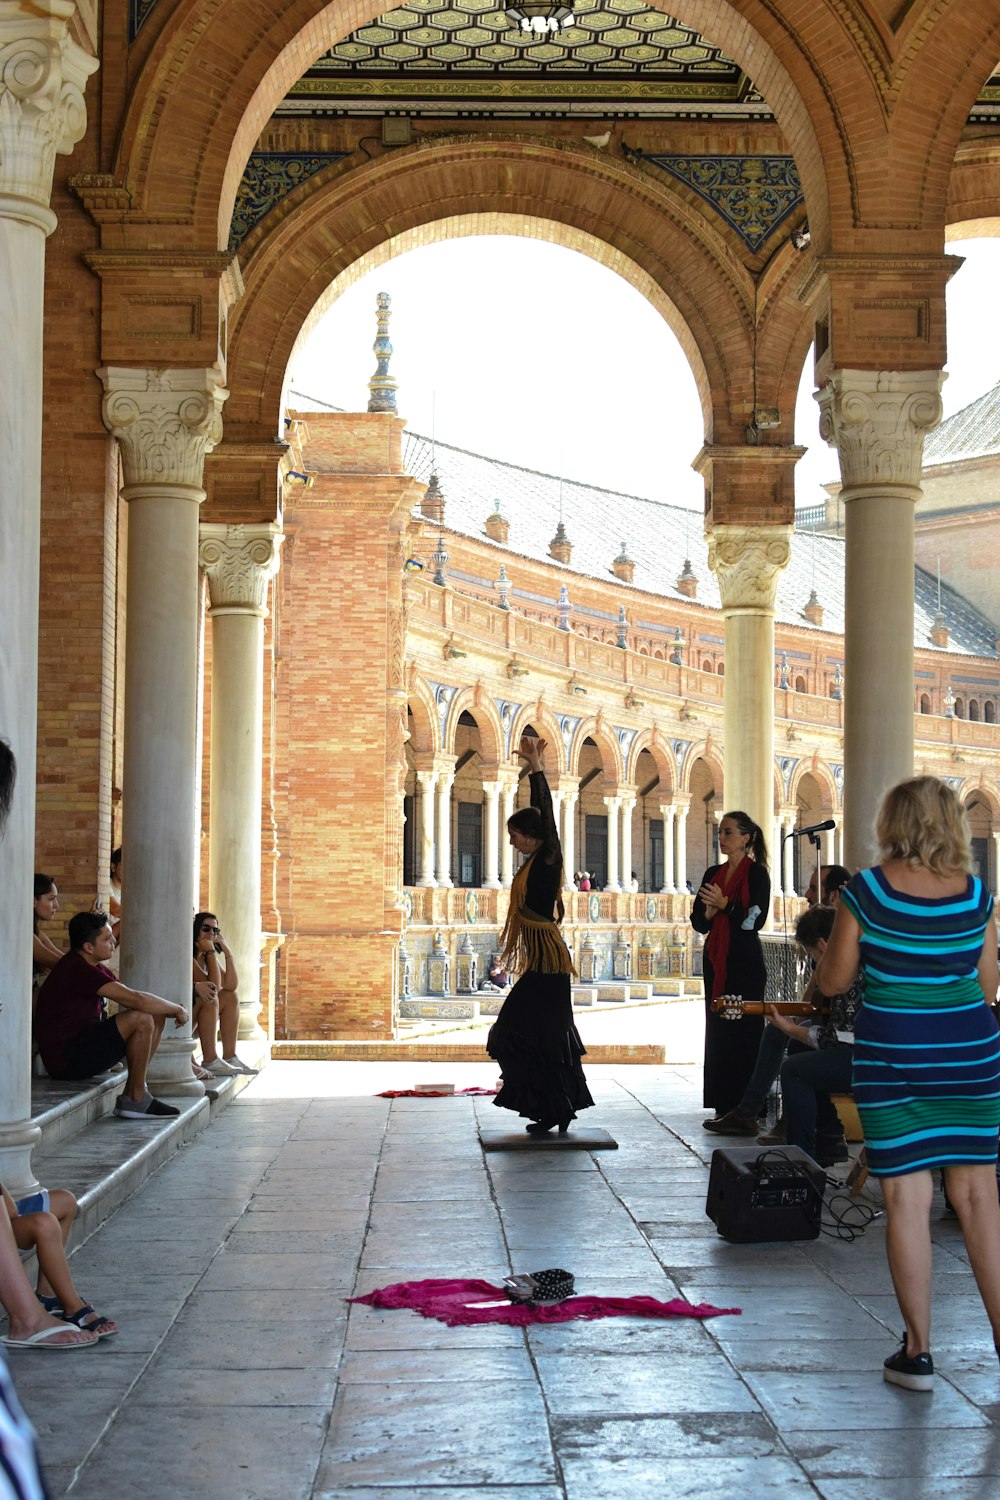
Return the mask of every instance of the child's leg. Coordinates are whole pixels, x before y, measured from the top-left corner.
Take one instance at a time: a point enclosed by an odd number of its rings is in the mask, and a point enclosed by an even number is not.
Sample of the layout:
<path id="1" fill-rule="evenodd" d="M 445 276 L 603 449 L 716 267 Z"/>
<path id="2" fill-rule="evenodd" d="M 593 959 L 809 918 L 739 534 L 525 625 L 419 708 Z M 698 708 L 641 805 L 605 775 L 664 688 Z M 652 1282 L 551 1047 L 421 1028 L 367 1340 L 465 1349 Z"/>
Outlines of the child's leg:
<path id="1" fill-rule="evenodd" d="M 64 1251 L 68 1240 L 77 1211 L 77 1201 L 72 1193 L 67 1190 L 55 1189 L 49 1195 L 50 1211 L 54 1214 L 59 1223 L 62 1242 Z M 41 1296 L 51 1296 L 55 1295 L 40 1265 L 36 1289 Z"/>
<path id="2" fill-rule="evenodd" d="M 54 1295 L 58 1297 L 66 1317 L 71 1318 L 87 1305 L 76 1289 L 72 1279 L 64 1249 L 60 1222 L 52 1212 L 19 1214 L 11 1225 L 18 1248 L 34 1248 L 47 1285 L 51 1286 Z M 107 1332 L 118 1332 L 116 1325 L 110 1322 Z M 87 1328 L 95 1319 L 91 1318 L 80 1326 Z"/>
<path id="3" fill-rule="evenodd" d="M 18 1249 L 35 1249 L 40 1269 L 39 1286 L 58 1298 L 65 1312 L 72 1312 L 84 1305 L 73 1284 L 64 1250 L 60 1223 L 52 1212 L 21 1213 L 11 1224 Z"/>

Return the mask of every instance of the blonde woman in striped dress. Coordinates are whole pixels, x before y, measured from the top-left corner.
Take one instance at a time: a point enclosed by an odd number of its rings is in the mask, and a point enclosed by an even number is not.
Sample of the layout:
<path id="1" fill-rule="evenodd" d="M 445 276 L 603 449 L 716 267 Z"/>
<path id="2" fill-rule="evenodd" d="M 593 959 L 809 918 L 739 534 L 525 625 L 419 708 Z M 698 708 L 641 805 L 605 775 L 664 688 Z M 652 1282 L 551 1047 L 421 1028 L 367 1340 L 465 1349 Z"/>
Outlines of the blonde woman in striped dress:
<path id="1" fill-rule="evenodd" d="M 856 1020 L 853 1077 L 854 1098 L 863 1124 L 870 1171 L 881 1179 L 887 1210 L 887 1254 L 906 1333 L 899 1351 L 884 1363 L 884 1378 L 891 1383 L 922 1392 L 934 1388 L 930 1335 L 932 1169 L 943 1168 L 949 1197 L 958 1214 L 972 1269 L 1000 1352 L 1000 1223 L 996 1175 L 1000 1098 L 1000 1036 L 993 1011 L 998 985 L 997 936 L 992 897 L 972 869 L 970 836 L 963 809 L 955 793 L 937 778 L 923 777 L 900 784 L 886 793 L 875 824 L 881 863 L 856 875 L 842 892 L 831 940 L 816 970 L 816 986 L 824 996 L 842 993 L 862 969 L 864 999 Z"/>

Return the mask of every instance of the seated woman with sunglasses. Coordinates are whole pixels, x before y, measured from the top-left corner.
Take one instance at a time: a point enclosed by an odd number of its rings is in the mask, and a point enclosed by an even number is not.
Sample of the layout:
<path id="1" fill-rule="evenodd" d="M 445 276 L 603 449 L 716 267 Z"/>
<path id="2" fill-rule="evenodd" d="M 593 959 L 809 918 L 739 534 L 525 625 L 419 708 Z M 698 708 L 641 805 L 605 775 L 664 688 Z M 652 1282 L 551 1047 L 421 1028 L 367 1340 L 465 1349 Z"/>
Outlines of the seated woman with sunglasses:
<path id="1" fill-rule="evenodd" d="M 257 1071 L 240 1060 L 235 1053 L 239 1018 L 238 975 L 233 956 L 223 940 L 217 918 L 210 911 L 195 914 L 193 932 L 193 1024 L 202 1046 L 202 1072 L 214 1078 L 241 1074 L 252 1075 Z M 221 1031 L 222 1057 L 219 1056 L 216 1037 Z"/>

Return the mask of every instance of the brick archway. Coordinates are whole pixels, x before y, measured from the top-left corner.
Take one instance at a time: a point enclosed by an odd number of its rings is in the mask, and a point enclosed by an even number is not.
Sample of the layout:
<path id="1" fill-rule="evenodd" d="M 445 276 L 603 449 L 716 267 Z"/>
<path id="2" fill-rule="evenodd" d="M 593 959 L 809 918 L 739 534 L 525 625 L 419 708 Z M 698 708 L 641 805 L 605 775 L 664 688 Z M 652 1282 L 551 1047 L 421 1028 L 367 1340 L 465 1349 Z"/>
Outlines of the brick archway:
<path id="1" fill-rule="evenodd" d="M 578 249 L 616 270 L 649 299 L 677 335 L 692 367 L 704 413 L 706 441 L 742 441 L 753 399 L 755 297 L 752 274 L 734 260 L 721 233 L 677 196 L 623 162 L 595 158 L 590 149 L 512 136 L 500 140 L 475 137 L 419 143 L 355 170 L 336 165 L 289 196 L 283 212 L 272 214 L 247 242 L 245 296 L 235 308 L 231 324 L 226 433 L 267 438 L 279 428 L 284 377 L 300 331 L 310 326 L 340 277 L 353 281 L 357 262 L 448 235 L 514 229 Z M 809 268 L 787 244 L 777 252 L 757 294 L 756 398 L 780 408 L 790 432 L 801 366 L 813 334 L 809 311 L 796 295 Z"/>
<path id="2" fill-rule="evenodd" d="M 114 151 L 115 177 L 127 187 L 139 212 L 167 209 L 184 242 L 205 249 L 225 246 L 236 188 L 253 145 L 277 104 L 302 73 L 334 42 L 377 17 L 383 7 L 375 0 L 340 0 L 324 5 L 312 0 L 292 0 L 273 11 L 265 7 L 249 14 L 243 0 L 218 0 L 212 9 L 199 0 L 179 0 L 167 18 L 152 17 L 135 45 L 136 80 Z M 768 100 L 800 166 L 810 220 L 817 244 L 831 239 L 831 225 L 847 209 L 843 227 L 850 228 L 864 195 L 864 177 L 870 161 L 879 164 L 881 154 L 868 146 L 888 128 L 877 83 L 893 41 L 890 28 L 874 19 L 867 29 L 842 14 L 842 0 L 803 0 L 792 8 L 762 7 L 757 0 L 735 0 L 707 8 L 701 0 L 671 0 L 656 7 L 695 28 L 737 60 Z M 188 173 L 177 173 L 178 158 L 191 162 Z M 856 158 L 854 140 L 865 148 Z"/>

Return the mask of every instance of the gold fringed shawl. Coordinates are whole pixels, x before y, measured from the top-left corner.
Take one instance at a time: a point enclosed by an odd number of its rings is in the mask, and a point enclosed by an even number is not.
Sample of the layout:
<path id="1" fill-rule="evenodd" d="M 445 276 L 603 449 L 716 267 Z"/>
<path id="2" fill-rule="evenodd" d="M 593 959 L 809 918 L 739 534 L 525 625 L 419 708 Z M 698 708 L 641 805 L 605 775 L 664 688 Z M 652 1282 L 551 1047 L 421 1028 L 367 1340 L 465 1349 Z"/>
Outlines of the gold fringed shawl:
<path id="1" fill-rule="evenodd" d="M 576 974 L 569 952 L 554 920 L 540 915 L 525 905 L 529 868 L 536 855 L 531 855 L 512 880 L 507 918 L 499 939 L 500 962 L 509 972 L 520 974 L 529 970 L 543 973 Z"/>

